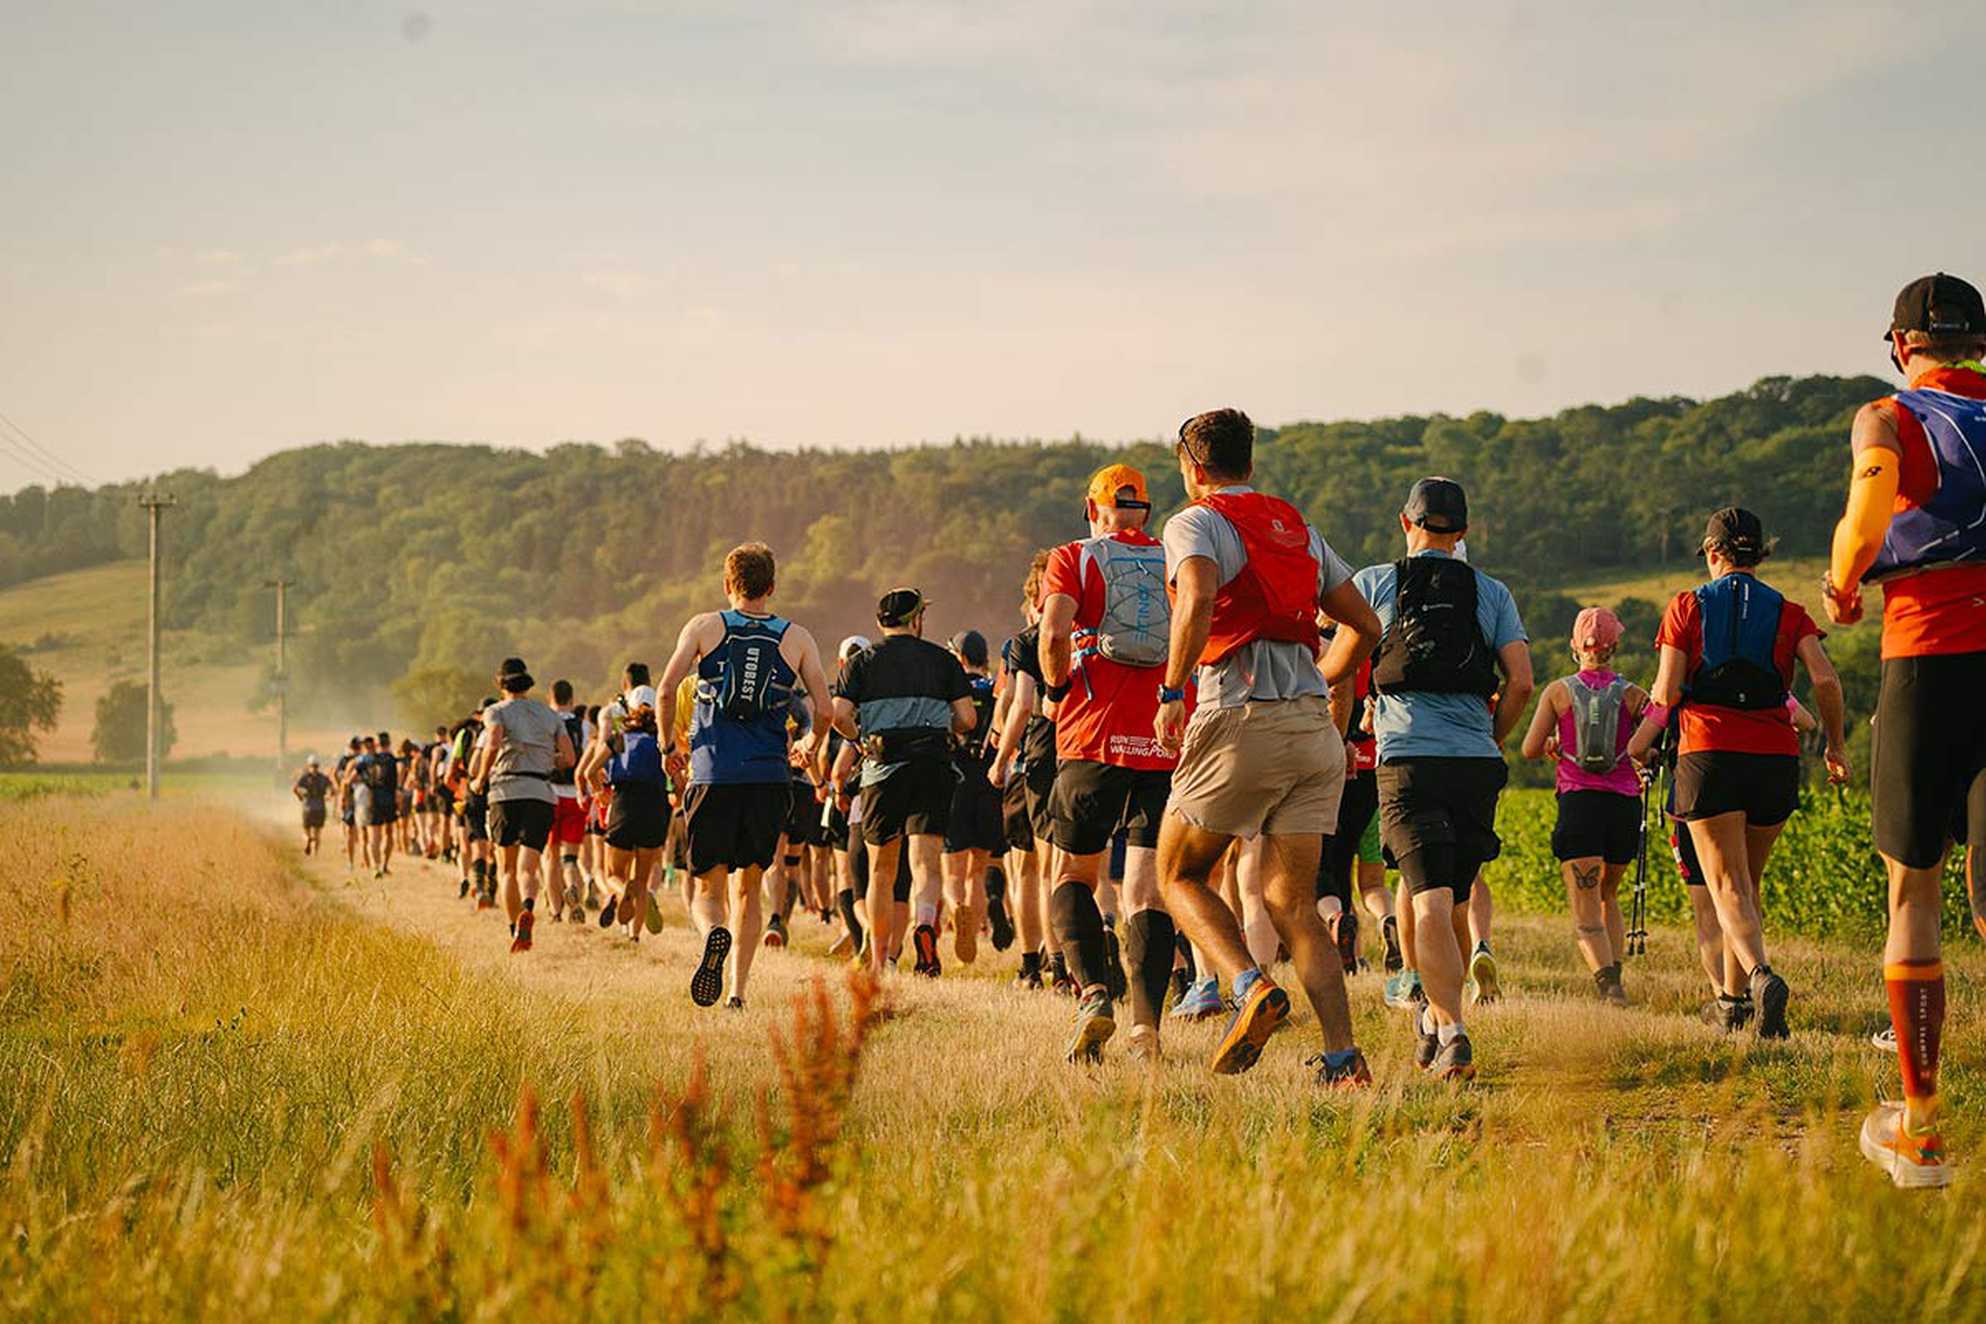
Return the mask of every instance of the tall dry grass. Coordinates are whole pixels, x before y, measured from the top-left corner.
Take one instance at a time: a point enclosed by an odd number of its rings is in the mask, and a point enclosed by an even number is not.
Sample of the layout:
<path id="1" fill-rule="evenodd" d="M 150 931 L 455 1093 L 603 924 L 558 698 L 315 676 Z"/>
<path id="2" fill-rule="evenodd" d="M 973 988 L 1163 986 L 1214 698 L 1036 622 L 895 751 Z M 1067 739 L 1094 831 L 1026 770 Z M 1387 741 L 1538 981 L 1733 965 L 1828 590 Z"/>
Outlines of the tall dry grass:
<path id="1" fill-rule="evenodd" d="M 1858 1044 L 1880 1004 L 1866 951 L 1788 943 L 1777 964 L 1794 978 L 1805 1028 L 1783 1048 L 1717 1038 L 1685 1019 L 1693 984 L 1678 935 L 1663 932 L 1629 981 L 1642 1006 L 1623 1014 L 1595 1006 L 1573 970 L 1563 923 L 1508 924 L 1500 943 L 1518 999 L 1474 1018 L 1484 1079 L 1459 1092 L 1414 1077 L 1402 1018 L 1378 1008 L 1370 979 L 1354 989 L 1381 1088 L 1353 1099 L 1317 1094 L 1298 1065 L 1309 1028 L 1281 1037 L 1251 1076 L 1217 1081 L 1199 1067 L 1211 1029 L 1171 1034 L 1172 1063 L 1071 1073 L 1056 1058 L 1066 1005 L 975 978 L 892 986 L 898 1014 L 880 1028 L 859 995 L 811 993 L 796 1008 L 731 1017 L 607 992 L 580 1003 L 503 975 L 469 975 L 430 944 L 365 925 L 297 880 L 283 843 L 221 809 L 46 801 L 0 814 L 0 1303 L 16 1318 L 544 1319 L 561 1317 L 1262 1318 L 1542 1319 L 1977 1318 L 1986 1313 L 1981 1179 L 1928 1198 L 1891 1191 L 1854 1153 L 1853 1125 L 1890 1067 Z M 1958 1157 L 1979 1164 L 1976 958 L 1958 959 L 1949 1085 Z"/>

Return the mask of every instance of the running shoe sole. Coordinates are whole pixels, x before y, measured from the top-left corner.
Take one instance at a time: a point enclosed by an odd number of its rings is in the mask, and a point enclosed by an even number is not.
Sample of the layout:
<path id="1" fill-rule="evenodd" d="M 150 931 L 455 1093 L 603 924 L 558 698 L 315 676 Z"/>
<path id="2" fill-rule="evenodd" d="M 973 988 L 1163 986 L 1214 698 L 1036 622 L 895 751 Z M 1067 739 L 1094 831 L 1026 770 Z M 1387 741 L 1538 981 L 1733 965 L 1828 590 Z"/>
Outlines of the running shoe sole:
<path id="1" fill-rule="evenodd" d="M 610 898 L 600 910 L 597 921 L 599 927 L 603 929 L 610 929 L 615 921 L 616 902 Z"/>
<path id="2" fill-rule="evenodd" d="M 1762 1039 L 1786 1039 L 1791 1035 L 1786 1016 L 1791 991 L 1784 979 L 1775 974 L 1757 994 L 1758 1008 L 1758 1036 Z"/>
<path id="3" fill-rule="evenodd" d="M 1479 1005 L 1497 1003 L 1501 996 L 1495 959 L 1487 952 L 1480 951 L 1471 958 L 1468 973 L 1472 988 L 1472 1001 Z"/>
<path id="4" fill-rule="evenodd" d="M 992 945 L 997 952 L 1003 952 L 1012 946 L 1015 936 L 1014 928 L 1003 903 L 996 900 L 989 903 L 989 919 Z"/>
<path id="5" fill-rule="evenodd" d="M 514 953 L 531 951 L 534 920 L 532 912 L 526 911 L 520 915 L 510 950 Z"/>
<path id="6" fill-rule="evenodd" d="M 917 974 L 933 978 L 940 977 L 941 967 L 938 951 L 936 929 L 930 925 L 918 925 L 913 934 L 913 944 L 915 955 L 914 969 Z"/>
<path id="7" fill-rule="evenodd" d="M 1883 1104 L 1866 1117 L 1859 1133 L 1859 1144 L 1862 1155 L 1885 1172 L 1896 1186 L 1906 1189 L 1926 1189 L 1943 1187 L 1950 1183 L 1952 1175 L 1950 1166 L 1942 1162 L 1934 1164 L 1918 1164 L 1907 1161 L 1884 1140 L 1878 1120 L 1901 1113 L 1901 1104 Z"/>
<path id="8" fill-rule="evenodd" d="M 696 1006 L 708 1007 L 716 1004 L 722 992 L 724 964 L 732 946 L 732 938 L 727 928 L 719 926 L 712 928 L 707 936 L 704 952 L 690 983 L 691 997 Z"/>
<path id="9" fill-rule="evenodd" d="M 1237 1012 L 1210 1064 L 1211 1070 L 1217 1074 L 1240 1074 L 1255 1065 L 1266 1042 L 1290 1013 L 1288 994 L 1278 986 L 1259 986 L 1250 990 L 1247 1000 Z"/>
<path id="10" fill-rule="evenodd" d="M 643 919 L 644 926 L 651 935 L 659 934 L 663 927 L 663 919 L 659 906 L 652 892 L 647 896 Z"/>
<path id="11" fill-rule="evenodd" d="M 1359 924 L 1357 915 L 1347 910 L 1339 915 L 1337 930 L 1337 946 L 1346 975 L 1353 975 L 1357 973 L 1359 961 L 1358 954 Z"/>
<path id="12" fill-rule="evenodd" d="M 1109 1014 L 1098 1013 L 1084 1016 L 1079 1023 L 1071 1042 L 1067 1057 L 1072 1064 L 1101 1061 L 1102 1047 L 1116 1032 L 1116 1022 Z"/>

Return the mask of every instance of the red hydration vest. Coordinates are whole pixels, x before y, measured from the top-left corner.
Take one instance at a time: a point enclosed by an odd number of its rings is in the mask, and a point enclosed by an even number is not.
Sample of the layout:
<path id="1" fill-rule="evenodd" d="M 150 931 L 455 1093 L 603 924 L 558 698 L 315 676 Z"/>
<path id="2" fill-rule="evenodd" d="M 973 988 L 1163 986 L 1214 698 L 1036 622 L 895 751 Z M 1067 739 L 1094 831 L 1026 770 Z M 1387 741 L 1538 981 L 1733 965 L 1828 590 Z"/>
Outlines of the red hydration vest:
<path id="1" fill-rule="evenodd" d="M 1321 641 L 1317 623 L 1319 564 L 1310 549 L 1308 525 L 1293 504 L 1258 492 L 1214 492 L 1196 502 L 1226 518 L 1240 536 L 1247 559 L 1238 575 L 1216 591 L 1208 639 L 1199 662 L 1204 667 L 1218 664 L 1249 643 L 1259 639 L 1300 644 L 1315 653 Z"/>

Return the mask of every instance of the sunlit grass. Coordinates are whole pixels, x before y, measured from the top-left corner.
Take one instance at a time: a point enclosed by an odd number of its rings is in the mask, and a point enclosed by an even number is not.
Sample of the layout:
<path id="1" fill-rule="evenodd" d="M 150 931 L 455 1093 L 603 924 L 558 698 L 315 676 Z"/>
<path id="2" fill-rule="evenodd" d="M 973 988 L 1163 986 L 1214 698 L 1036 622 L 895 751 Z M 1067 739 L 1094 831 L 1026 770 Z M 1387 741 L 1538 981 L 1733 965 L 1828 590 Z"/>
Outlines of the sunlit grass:
<path id="1" fill-rule="evenodd" d="M 0 809 L 0 1201 L 0 1310 L 26 1318 L 523 1318 L 710 1314 L 673 1166 L 650 1143 L 657 1091 L 679 1098 L 700 1045 L 709 1062 L 712 1113 L 733 1163 L 713 1205 L 733 1315 L 844 1318 L 1596 1319 L 1978 1317 L 1986 1302 L 1978 1259 L 1985 1188 L 1967 1165 L 1953 1189 L 1930 1198 L 1895 1192 L 1854 1153 L 1853 1127 L 1894 1066 L 1863 1042 L 1883 1016 L 1873 951 L 1786 938 L 1774 958 L 1796 987 L 1794 1039 L 1778 1047 L 1716 1036 L 1692 1019 L 1701 984 L 1684 934 L 1661 928 L 1627 974 L 1634 1008 L 1600 1006 L 1560 918 L 1506 920 L 1496 940 L 1512 1000 L 1471 1016 L 1483 1078 L 1459 1091 L 1417 1077 L 1404 1017 L 1379 1006 L 1376 975 L 1354 981 L 1356 1020 L 1380 1084 L 1359 1097 L 1320 1094 L 1300 1062 L 1315 1040 L 1306 1016 L 1239 1080 L 1205 1074 L 1214 1026 L 1169 1031 L 1168 1063 L 1073 1072 L 1058 1060 L 1068 1004 L 1005 987 L 1010 956 L 935 983 L 891 981 L 898 1012 L 866 1046 L 843 1153 L 818 1199 L 831 1239 L 821 1268 L 772 1225 L 755 1175 L 754 1098 L 776 1080 L 766 1034 L 791 1023 L 778 995 L 829 966 L 817 924 L 797 925 L 801 951 L 765 954 L 755 1010 L 736 1016 L 608 983 L 577 999 L 542 979 L 368 923 L 296 875 L 286 842 L 232 812 L 187 801 L 161 813 L 112 797 Z M 1956 955 L 1947 1087 L 1959 1160 L 1979 1155 L 1978 957 Z M 543 1184 L 491 1159 L 490 1132 L 514 1130 L 525 1084 L 542 1099 Z M 683 970 L 688 941 L 676 925 L 635 953 L 547 925 L 540 946 L 596 941 L 605 967 Z M 575 1199 L 574 1094 L 585 1097 L 598 1157 L 597 1200 Z M 401 887 L 445 887 L 441 872 L 408 864 Z M 375 1144 L 395 1194 L 386 1213 L 376 1200 Z"/>

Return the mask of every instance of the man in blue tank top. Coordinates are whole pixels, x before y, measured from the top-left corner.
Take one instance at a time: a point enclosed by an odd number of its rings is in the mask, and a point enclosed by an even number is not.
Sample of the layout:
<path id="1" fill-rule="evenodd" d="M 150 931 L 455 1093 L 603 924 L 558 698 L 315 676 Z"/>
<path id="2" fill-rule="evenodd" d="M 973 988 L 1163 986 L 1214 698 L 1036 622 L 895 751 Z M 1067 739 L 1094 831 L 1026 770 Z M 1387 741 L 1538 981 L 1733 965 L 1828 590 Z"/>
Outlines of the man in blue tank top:
<path id="1" fill-rule="evenodd" d="M 740 1009 L 762 929 L 761 874 L 772 865 L 790 805 L 787 721 L 794 690 L 824 697 L 829 689 L 812 633 L 768 611 L 777 572 L 772 551 L 760 542 L 734 547 L 725 560 L 724 586 L 730 609 L 697 615 L 685 625 L 659 685 L 658 729 L 668 736 L 671 780 L 689 783 L 683 800 L 692 888 L 691 913 L 706 945 L 690 988 L 697 1005 L 712 1005 L 724 990 L 726 955 L 739 943 L 730 972 L 728 1006 Z M 693 671 L 696 677 L 686 750 L 675 743 L 677 691 Z"/>

